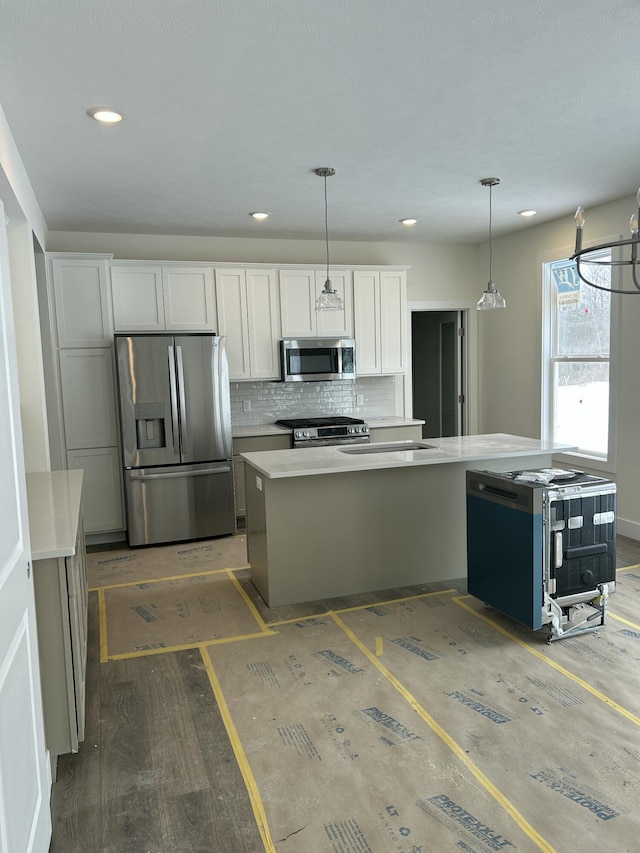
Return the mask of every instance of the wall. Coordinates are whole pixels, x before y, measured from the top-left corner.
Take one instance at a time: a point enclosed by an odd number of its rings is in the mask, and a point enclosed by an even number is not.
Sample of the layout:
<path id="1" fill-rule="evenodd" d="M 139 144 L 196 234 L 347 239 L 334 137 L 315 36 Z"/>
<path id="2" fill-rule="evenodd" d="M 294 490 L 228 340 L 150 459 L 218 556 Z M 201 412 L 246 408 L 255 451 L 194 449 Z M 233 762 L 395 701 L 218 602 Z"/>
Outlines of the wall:
<path id="1" fill-rule="evenodd" d="M 542 346 L 542 256 L 552 251 L 572 253 L 575 237 L 574 219 L 571 214 L 564 218 L 493 240 L 493 279 L 507 302 L 507 310 L 497 312 L 479 312 L 480 404 L 480 433 L 497 431 L 539 437 L 541 432 L 540 394 Z M 619 532 L 640 539 L 640 457 L 638 450 L 640 415 L 640 393 L 637 373 L 640 362 L 640 295 L 622 296 L 621 366 L 619 390 L 617 439 L 618 449 L 615 477 L 618 487 Z M 585 245 L 628 233 L 627 222 L 637 206 L 635 198 L 631 197 L 588 210 L 584 236 Z M 480 253 L 479 264 L 480 273 L 488 262 L 485 245 Z M 487 276 L 478 280 L 479 288 Z"/>
<path id="2" fill-rule="evenodd" d="M 95 252 L 113 253 L 115 258 L 143 260 L 148 259 L 198 261 L 214 261 L 219 264 L 230 263 L 326 263 L 325 241 L 228 238 L 82 233 L 78 232 L 49 232 L 46 251 Z M 331 241 L 331 266 L 351 264 L 411 266 L 407 274 L 408 300 L 477 298 L 477 249 L 475 245 L 455 244 L 383 243 Z"/>
<path id="3" fill-rule="evenodd" d="M 41 246 L 46 245 L 47 228 L 3 111 L 0 106 L 0 197 L 4 203 L 8 220 L 7 229 L 12 296 L 16 333 L 16 345 L 19 375 L 21 419 L 26 472 L 49 470 L 49 448 L 39 322 L 36 272 L 32 234 L 36 235 Z"/>

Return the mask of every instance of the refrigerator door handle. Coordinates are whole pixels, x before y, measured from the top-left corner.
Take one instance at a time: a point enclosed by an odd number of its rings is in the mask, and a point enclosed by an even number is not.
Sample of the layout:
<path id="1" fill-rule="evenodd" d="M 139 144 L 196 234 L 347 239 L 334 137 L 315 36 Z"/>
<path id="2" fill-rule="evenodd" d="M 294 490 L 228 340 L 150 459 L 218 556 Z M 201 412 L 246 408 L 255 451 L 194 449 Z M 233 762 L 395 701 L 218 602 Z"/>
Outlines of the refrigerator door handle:
<path id="1" fill-rule="evenodd" d="M 148 480 L 169 479 L 202 476 L 209 476 L 212 474 L 227 474 L 231 469 L 231 465 L 223 465 L 185 473 L 184 471 L 173 471 L 158 473 L 148 474 L 132 471 L 128 473 L 128 478 L 132 480 L 139 480 L 143 481 Z"/>
<path id="2" fill-rule="evenodd" d="M 180 455 L 179 419 L 178 418 L 177 390 L 175 364 L 174 345 L 167 346 L 171 405 L 171 414 L 174 451 L 176 455 Z"/>
<path id="3" fill-rule="evenodd" d="M 228 391 L 223 390 L 229 387 L 229 374 L 228 361 L 226 353 L 226 337 L 217 337 L 212 351 L 212 370 L 217 379 L 216 385 L 217 391 L 217 396 L 215 410 L 214 427 L 216 434 L 220 436 L 223 444 L 224 458 L 232 458 L 231 423 L 230 400 Z"/>
<path id="4" fill-rule="evenodd" d="M 183 367 L 182 348 L 180 345 L 176 345 L 176 359 L 178 378 L 178 387 L 180 406 L 180 446 L 182 455 L 186 454 L 188 449 L 188 428 L 186 412 L 187 411 L 185 394 L 184 371 Z"/>

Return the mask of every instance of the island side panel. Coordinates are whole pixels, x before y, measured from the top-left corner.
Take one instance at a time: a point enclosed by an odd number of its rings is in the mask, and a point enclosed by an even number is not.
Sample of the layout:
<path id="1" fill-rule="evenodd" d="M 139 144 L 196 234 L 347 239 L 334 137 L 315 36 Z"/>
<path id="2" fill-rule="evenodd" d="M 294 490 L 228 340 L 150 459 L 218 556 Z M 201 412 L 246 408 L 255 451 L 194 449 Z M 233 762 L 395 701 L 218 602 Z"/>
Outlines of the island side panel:
<path id="1" fill-rule="evenodd" d="M 284 478 L 268 478 L 246 463 L 248 556 L 254 585 L 270 607 L 389 588 L 466 577 L 466 469 L 473 468 L 502 471 L 551 465 L 550 454 L 536 456 L 384 469 Z"/>

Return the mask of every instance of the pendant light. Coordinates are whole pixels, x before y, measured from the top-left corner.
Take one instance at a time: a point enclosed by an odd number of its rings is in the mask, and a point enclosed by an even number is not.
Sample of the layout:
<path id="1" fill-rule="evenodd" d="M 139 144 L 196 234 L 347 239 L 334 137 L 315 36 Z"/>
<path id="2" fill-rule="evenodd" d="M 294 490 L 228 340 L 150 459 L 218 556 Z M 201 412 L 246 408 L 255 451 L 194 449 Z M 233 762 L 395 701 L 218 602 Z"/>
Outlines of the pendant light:
<path id="1" fill-rule="evenodd" d="M 492 279 L 492 188 L 500 183 L 500 178 L 484 178 L 479 182 L 484 186 L 489 186 L 489 280 L 486 289 L 477 304 L 477 309 L 482 310 L 500 308 L 506 308 L 506 302 L 497 289 L 495 284 Z"/>
<path id="2" fill-rule="evenodd" d="M 316 300 L 316 310 L 343 310 L 344 306 L 343 300 L 340 296 L 333 288 L 329 276 L 329 249 L 328 226 L 328 216 L 327 193 L 326 178 L 335 175 L 335 169 L 328 167 L 314 169 L 316 175 L 323 177 L 324 181 L 325 232 L 326 256 L 326 277 L 324 288 Z"/>

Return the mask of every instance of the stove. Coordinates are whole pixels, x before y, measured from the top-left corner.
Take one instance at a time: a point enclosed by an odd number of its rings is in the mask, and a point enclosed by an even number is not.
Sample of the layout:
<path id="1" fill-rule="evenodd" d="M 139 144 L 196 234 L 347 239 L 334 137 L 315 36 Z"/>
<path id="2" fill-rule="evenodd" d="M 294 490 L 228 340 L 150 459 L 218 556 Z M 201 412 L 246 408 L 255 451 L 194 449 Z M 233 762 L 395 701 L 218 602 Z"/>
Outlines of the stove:
<path id="1" fill-rule="evenodd" d="M 276 421 L 277 424 L 292 430 L 292 446 L 296 448 L 335 445 L 349 443 L 368 443 L 370 439 L 368 426 L 363 420 L 350 417 L 339 416 L 335 417 L 319 417 L 295 419 L 284 419 Z"/>

